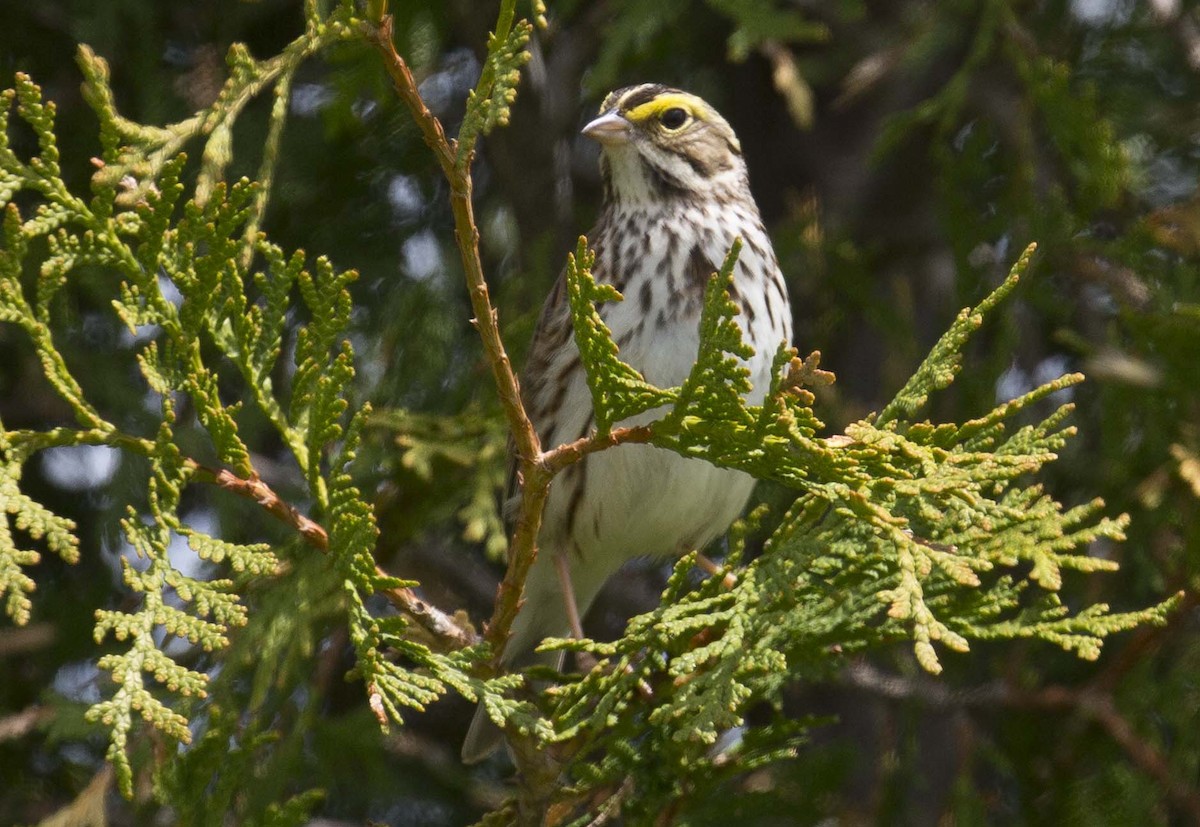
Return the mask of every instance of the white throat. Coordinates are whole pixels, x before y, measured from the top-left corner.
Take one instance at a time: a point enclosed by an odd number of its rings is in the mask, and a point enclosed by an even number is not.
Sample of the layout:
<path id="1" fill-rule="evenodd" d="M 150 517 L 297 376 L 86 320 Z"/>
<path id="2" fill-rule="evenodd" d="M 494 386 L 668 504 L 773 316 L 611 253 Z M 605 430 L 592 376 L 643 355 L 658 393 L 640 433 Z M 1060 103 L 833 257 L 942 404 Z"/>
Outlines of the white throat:
<path id="1" fill-rule="evenodd" d="M 653 188 L 647 177 L 645 167 L 637 149 L 629 143 L 624 145 L 605 147 L 604 152 L 608 165 L 613 195 L 616 200 L 627 203 L 649 203 L 657 199 Z"/>

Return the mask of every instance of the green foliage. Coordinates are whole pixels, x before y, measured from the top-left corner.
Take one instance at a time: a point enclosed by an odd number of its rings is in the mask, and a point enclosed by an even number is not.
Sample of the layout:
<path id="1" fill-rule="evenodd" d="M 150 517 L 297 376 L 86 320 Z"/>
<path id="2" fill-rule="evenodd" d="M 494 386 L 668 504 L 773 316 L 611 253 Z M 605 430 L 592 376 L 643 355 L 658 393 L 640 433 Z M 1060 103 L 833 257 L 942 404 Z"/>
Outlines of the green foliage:
<path id="1" fill-rule="evenodd" d="M 442 508 L 449 508 L 462 527 L 462 538 L 469 543 L 482 543 L 489 559 L 502 560 L 507 546 L 507 535 L 497 507 L 496 492 L 504 488 L 506 480 L 506 432 L 499 421 L 477 409 L 468 410 L 454 417 L 423 414 L 401 408 L 375 412 L 367 425 L 389 433 L 398 452 L 398 464 L 406 472 L 415 476 L 421 490 L 428 493 Z"/>
<path id="2" fill-rule="evenodd" d="M 177 811 L 189 814 L 190 822 L 198 827 L 219 827 L 233 814 L 244 813 L 245 779 L 256 776 L 268 750 L 280 740 L 277 733 L 262 730 L 256 720 L 231 738 L 229 732 L 239 729 L 235 721 L 226 719 L 237 714 L 215 705 L 208 709 L 209 726 L 191 747 L 185 759 L 165 763 L 156 775 L 155 782 L 159 795 L 173 804 Z M 266 825 L 296 825 L 305 823 L 312 809 L 324 797 L 320 790 L 308 790 L 281 803 L 271 802 L 262 809 L 261 816 L 248 818 L 245 822 Z"/>
<path id="3" fill-rule="evenodd" d="M 1016 286 L 1021 273 L 1027 269 L 1036 248 L 1031 244 L 1014 266 L 1007 280 L 1003 283 L 973 311 L 964 309 L 895 397 L 880 413 L 876 421 L 883 426 L 895 421 L 901 416 L 911 417 L 927 404 L 930 393 L 948 388 L 961 368 L 961 352 L 971 334 L 981 326 L 985 314 L 1006 298 Z M 990 415 L 980 429 L 985 430 L 1011 413 L 1003 406 Z M 1047 387 L 1038 394 L 1043 396 L 1056 389 Z"/>
<path id="4" fill-rule="evenodd" d="M 4 432 L 0 437 L 0 448 L 4 461 L 0 474 L 0 499 L 5 505 L 5 514 L 0 526 L 0 597 L 5 597 L 4 607 L 6 615 L 16 624 L 23 625 L 29 621 L 32 604 L 27 595 L 35 590 L 37 584 L 22 568 L 35 565 L 42 559 L 36 550 L 19 546 L 13 529 L 24 532 L 33 540 L 44 539 L 50 549 L 68 563 L 77 562 L 79 555 L 79 541 L 73 532 L 76 527 L 72 521 L 55 514 L 21 491 L 19 487 L 22 465 L 19 456 L 15 457 L 8 433 Z"/>
<path id="5" fill-rule="evenodd" d="M 488 402 L 450 416 L 407 408 L 371 413 L 353 347 L 355 272 L 269 241 L 261 230 L 280 161 L 291 92 L 302 60 L 338 44 L 362 42 L 354 3 L 304 3 L 305 32 L 264 61 L 235 44 L 214 103 L 175 124 L 148 127 L 118 113 L 107 62 L 81 46 L 84 94 L 100 123 L 100 155 L 86 197 L 65 180 L 53 105 L 23 73 L 0 96 L 0 319 L 31 351 L 69 425 L 0 430 L 0 597 L 16 625 L 37 616 L 43 550 L 74 564 L 92 539 L 25 489 L 27 464 L 45 449 L 104 444 L 122 452 L 141 492 L 124 505 L 121 593 L 94 610 L 98 666 L 110 675 L 85 719 L 103 727 L 121 791 L 132 796 L 138 771 L 154 751 L 153 796 L 184 823 L 305 824 L 322 800 L 375 792 L 346 760 L 343 791 L 316 790 L 300 770 L 307 761 L 370 753 L 373 771 L 396 760 L 380 735 L 450 694 L 477 701 L 545 755 L 566 760 L 566 774 L 526 780 L 518 793 L 592 824 L 599 809 L 639 824 L 672 812 L 687 823 L 716 823 L 726 807 L 745 820 L 769 815 L 778 800 L 770 791 L 724 795 L 740 779 L 794 760 L 816 720 L 783 716 L 784 689 L 834 675 L 846 656 L 902 648 L 931 674 L 968 662 L 952 656 L 981 641 L 1024 639 L 1094 661 L 1109 634 L 1164 621 L 1175 601 L 1123 613 L 1065 596 L 1071 572 L 1113 571 L 1112 546 L 1132 527 L 1087 493 L 1071 508 L 1045 483 L 1071 449 L 1070 405 L 1045 408 L 1083 376 L 1069 372 L 971 419 L 920 419 L 934 395 L 959 380 L 972 335 L 1013 291 L 1033 252 L 1029 248 L 993 294 L 959 315 L 892 401 L 826 440 L 811 389 L 833 378 L 785 347 L 775 355 L 775 379 L 761 406 L 745 404 L 744 344 L 729 293 L 738 245 L 707 285 L 696 367 L 679 388 L 655 388 L 623 361 L 595 306 L 621 296 L 590 277 L 591 255 L 582 239 L 566 267 L 572 318 L 602 435 L 636 414 L 657 409 L 653 444 L 781 484 L 791 504 L 754 560 L 744 527 L 735 530 L 727 566 L 736 581 L 695 578 L 692 554 L 677 562 L 657 608 L 634 618 L 616 642 L 554 641 L 546 647 L 591 653 L 601 664 L 578 677 L 535 672 L 536 694 L 521 674 L 491 674 L 486 646 L 450 647 L 384 607 L 384 598 L 416 586 L 377 568 L 376 490 L 358 458 L 368 426 L 393 437 L 387 446 L 424 494 L 414 537 L 444 516 L 499 560 L 507 543 L 494 496 L 504 483 L 504 432 Z M 954 62 L 946 81 L 924 101 L 890 119 L 876 153 L 882 160 L 915 136 L 930 137 L 943 219 L 962 262 L 983 242 L 1008 233 L 1015 213 L 1057 241 L 1078 230 L 1087 211 L 1119 205 L 1131 181 L 1131 159 L 1100 112 L 1100 85 L 1080 84 L 1061 59 L 1035 52 L 1013 5 L 949 3 L 894 57 L 914 71 Z M 1137 332 L 1155 418 L 1141 428 L 1160 447 L 1161 465 L 1121 506 L 1167 507 L 1173 530 L 1145 548 L 1184 548 L 1200 480 L 1200 435 L 1164 411 L 1195 408 L 1196 305 L 1162 298 L 1165 309 L 1123 307 L 1115 322 Z M 456 169 L 466 176 L 481 138 L 508 124 L 533 27 L 505 0 L 457 132 Z M 67 345 L 77 294 L 88 292 L 128 330 L 142 405 L 136 417 L 111 410 Z M 827 42 L 853 2 L 817 19 L 771 0 L 710 2 L 733 60 L 776 55 L 781 44 Z M 695 35 L 688 4 L 622 2 L 588 85 L 613 86 L 628 62 Z M 1192 218 L 1183 211 L 1152 216 L 1127 237 L 1092 247 L 1171 286 L 1200 284 L 1186 256 Z M 1018 82 L 1033 128 L 1005 131 L 973 109 L 973 85 L 999 64 Z M 1116 788 L 1131 802 L 1154 801 L 1154 788 L 1109 765 L 1063 795 L 1079 799 L 1062 820 Z M 1188 733 L 1186 672 L 1195 662 L 1185 657 L 1156 701 L 1132 700 L 1146 718 L 1166 708 L 1174 731 Z M 208 494 L 242 501 L 251 517 L 204 530 L 189 524 L 188 504 Z M 330 688 L 349 666 L 358 716 L 329 750 Z M 269 92 L 258 166 L 236 163 L 237 126 Z M 402 36 L 436 68 L 441 9 Z M 1074 185 L 1036 189 L 1043 143 Z M 814 794 L 832 785 L 806 774 L 798 794 L 816 821 L 824 814 Z M 1190 767 L 1195 738 L 1175 738 L 1171 760 Z M 1195 580 L 1194 564 L 1180 564 L 1164 592 Z M 1103 379 L 1106 354 L 1074 342 Z M 485 823 L 510 823 L 518 807 L 503 805 Z M 181 567 L 181 538 L 204 566 Z M 1175 258 L 1148 249 L 1166 234 Z M 839 249 L 863 271 L 868 259 Z"/>
<path id="6" fill-rule="evenodd" d="M 634 57 L 645 60 L 656 47 L 661 48 L 663 35 L 670 33 L 685 37 L 694 32 L 683 23 L 695 16 L 694 7 L 680 0 L 652 3 L 641 3 L 624 0 L 616 6 L 612 24 L 607 28 L 605 47 L 593 72 L 592 82 L 607 90 L 620 81 L 618 66 Z M 830 26 L 797 10 L 794 5 L 768 0 L 707 0 L 705 4 L 728 21 L 730 30 L 727 40 L 728 57 L 735 62 L 744 61 L 765 42 L 810 44 L 824 42 L 830 38 Z"/>
<path id="7" fill-rule="evenodd" d="M 132 795 L 131 738 L 139 716 L 171 740 L 191 743 L 188 719 L 179 710 L 206 698 L 210 676 L 163 650 L 174 637 L 187 643 L 187 659 L 229 648 L 231 630 L 246 625 L 245 581 L 184 575 L 169 557 L 173 537 L 184 537 L 200 559 L 229 568 L 243 578 L 271 578 L 283 567 L 267 544 L 239 544 L 189 528 L 179 516 L 183 491 L 200 480 L 232 488 L 260 483 L 242 432 L 247 401 L 274 427 L 303 474 L 310 502 L 326 523 L 329 554 L 341 573 L 348 621 L 371 702 L 399 721 L 399 707 L 426 704 L 446 690 L 446 681 L 466 694 L 471 691 L 457 660 L 435 657 L 425 646 L 404 640 L 399 619 L 374 619 L 365 602 L 377 590 L 411 585 L 376 573 L 372 553 L 377 535 L 373 515 L 347 474 L 368 409 L 364 406 L 347 422 L 354 377 L 353 351 L 344 337 L 350 316 L 352 271 L 338 271 L 324 258 L 308 271 L 302 252 L 288 255 L 250 229 L 262 207 L 261 187 L 244 179 L 228 185 L 219 180 L 228 161 L 228 126 L 252 95 L 295 72 L 301 58 L 348 34 L 345 8 L 273 60 L 259 64 L 237 47 L 230 54 L 230 79 L 211 112 L 166 129 L 140 127 L 117 115 L 104 62 L 84 48 L 80 56 L 89 100 L 100 115 L 106 163 L 94 178 L 90 203 L 70 194 L 61 180 L 51 104 L 42 104 L 39 88 L 22 74 L 2 98 L 5 120 L 12 106 L 38 137 L 39 154 L 24 162 L 4 143 L 0 144 L 6 242 L 0 259 L 3 320 L 18 325 L 35 344 L 48 382 L 73 411 L 79 427 L 45 431 L 5 431 L 3 439 L 6 510 L 15 526 L 71 563 L 79 557 L 72 523 L 47 511 L 18 489 L 22 463 L 41 448 L 78 444 L 107 444 L 143 456 L 149 465 L 145 511 L 131 508 L 122 526 L 138 565 L 122 557 L 123 581 L 137 601 L 133 610 L 96 610 L 96 642 L 112 637 L 119 648 L 100 658 L 99 666 L 113 675 L 111 697 L 92 705 L 87 717 L 110 730 L 109 756 L 124 794 Z M 125 433 L 93 407 L 53 341 L 53 300 L 72 274 L 84 265 L 98 265 L 121 278 L 111 307 L 133 336 L 147 339 L 136 358 L 146 386 L 162 410 L 153 439 Z M 0 591 L 8 592 L 7 613 L 20 624 L 28 620 L 33 582 L 20 568 L 38 562 L 38 553 L 18 547 L 6 526 L 0 551 Z M 310 319 L 296 330 L 291 387 L 274 388 L 294 286 Z M 184 201 L 182 143 L 201 134 L 208 137 L 194 194 Z M 295 823 L 314 803 L 307 795 L 265 813 L 263 823 Z M 224 470 L 215 471 L 183 453 L 181 445 L 195 442 L 179 426 L 205 434 L 209 453 Z M 40 238 L 47 247 L 30 302 L 23 274 Z M 21 189 L 41 198 L 24 222 L 12 199 Z M 425 677 L 385 655 L 400 651 L 438 677 Z M 241 378 L 244 398 L 228 403 L 229 367 Z M 196 422 L 177 422 L 176 398 L 187 397 Z M 228 730 L 215 724 L 203 735 L 208 741 L 228 739 Z M 250 270 L 248 252 L 260 257 L 262 270 Z M 165 279 L 178 291 L 178 301 L 167 298 Z M 331 462 L 326 460 L 330 445 L 341 446 Z M 137 185 L 117 184 L 132 175 Z"/>
<path id="8" fill-rule="evenodd" d="M 1100 114 L 1095 88 L 1072 77 L 1068 64 L 1031 48 L 1028 32 L 1011 4 L 1002 0 L 990 0 L 981 4 L 954 4 L 908 46 L 904 59 L 920 68 L 952 55 L 956 71 L 933 95 L 889 117 L 874 151 L 877 162 L 898 151 L 907 142 L 918 140 L 928 145 L 938 173 L 943 221 L 948 225 L 960 260 L 965 263 L 980 239 L 994 239 L 1012 228 L 1007 222 L 1013 214 L 1028 214 L 1033 221 L 1027 232 L 1044 244 L 1053 245 L 1060 235 L 1078 231 L 1080 218 L 1066 216 L 1072 208 L 1084 215 L 1116 206 L 1130 179 L 1128 157 L 1113 134 L 1111 124 Z M 1028 121 L 1016 130 L 980 117 L 972 93 L 990 71 L 1012 73 L 1027 99 Z M 1061 163 L 1069 167 L 1070 186 L 1038 191 L 1039 165 Z M 999 206 L 980 222 L 978 206 L 983 201 Z M 963 52 L 957 33 L 971 31 L 969 47 Z M 1004 176 L 995 175 L 999 162 L 1007 169 Z"/>
<path id="9" fill-rule="evenodd" d="M 575 253 L 569 256 L 566 269 L 567 287 L 576 344 L 584 364 L 592 366 L 586 373 L 593 401 L 597 431 L 602 434 L 609 432 L 614 422 L 676 400 L 676 394 L 654 388 L 645 381 L 641 374 L 618 358 L 618 347 L 612 339 L 610 331 L 594 307 L 599 302 L 623 299 L 620 293 L 610 285 L 597 283 L 589 276 L 595 255 L 587 248 L 586 239 L 581 237 Z"/>
<path id="10" fill-rule="evenodd" d="M 351 429 L 335 462 L 330 480 L 330 551 L 341 569 L 350 619 L 350 636 L 357 655 L 356 672 L 366 685 L 372 710 L 386 730 L 389 719 L 402 723 L 400 708 L 405 706 L 420 710 L 446 692 L 446 681 L 468 694 L 467 679 L 449 662 L 434 655 L 427 646 L 408 640 L 404 634 L 407 624 L 402 617 L 373 618 L 365 600 L 377 591 L 413 586 L 417 583 L 384 576 L 376 570 L 373 554 L 377 532 L 373 512 L 352 482 L 347 468 L 353 460 L 361 429 L 369 410 L 365 407 L 351 424 Z M 436 671 L 432 676 L 415 672 L 397 663 L 388 656 L 401 653 L 421 665 Z"/>
<path id="11" fill-rule="evenodd" d="M 258 233 L 291 80 L 302 59 L 354 32 L 349 3 L 323 21 L 310 9 L 309 30 L 275 58 L 257 62 L 239 45 L 228 54 L 229 78 L 211 108 L 170 127 L 142 127 L 117 113 L 105 62 L 85 47 L 80 50 L 87 99 L 100 117 L 103 154 L 88 203 L 71 194 L 61 179 L 51 103 L 43 105 L 39 88 L 23 74 L 4 96 L 0 162 L 6 242 L 0 257 L 0 319 L 19 326 L 34 343 L 47 380 L 75 414 L 77 428 L 3 432 L 4 501 L 13 526 L 71 563 L 79 557 L 71 521 L 51 513 L 19 489 L 23 463 L 40 449 L 81 444 L 106 444 L 138 455 L 148 463 L 147 502 L 121 522 L 137 565 L 122 557 L 124 584 L 137 599 L 132 609 L 96 611 L 95 640 L 114 639 L 118 647 L 98 661 L 113 677 L 110 693 L 86 713 L 110 732 L 108 754 L 123 794 L 132 796 L 134 769 L 130 760 L 138 715 L 168 739 L 191 745 L 195 715 L 203 713 L 199 742 L 187 755 L 188 774 L 162 774 L 158 793 L 180 806 L 188 791 L 221 790 L 227 806 L 184 808 L 195 813 L 226 813 L 238 791 L 237 765 L 248 766 L 278 738 L 270 729 L 242 732 L 231 754 L 225 747 L 240 721 L 208 703 L 211 678 L 203 663 L 226 652 L 238 663 L 245 644 L 230 639 L 240 626 L 255 649 L 250 708 L 261 708 L 281 681 L 295 683 L 297 659 L 312 657 L 317 627 L 340 613 L 355 653 L 354 674 L 367 686 L 367 705 L 385 729 L 406 707 L 420 710 L 450 690 L 474 699 L 486 688 L 467 673 L 479 655 L 471 650 L 442 655 L 413 637 L 402 617 L 378 615 L 372 595 L 417 584 L 383 575 L 375 566 L 376 522 L 350 471 L 370 409 L 362 404 L 351 414 L 355 354 L 345 337 L 353 309 L 348 287 L 356 276 L 319 257 L 310 271 L 301 252 L 289 254 Z M 85 264 L 118 276 L 112 310 L 140 345 L 136 365 L 161 414 L 152 439 L 126 432 L 93 407 L 53 339 L 54 298 Z M 181 498 L 188 487 L 205 482 L 255 497 L 282 517 L 289 508 L 263 487 L 243 432 L 261 420 L 269 424 L 303 475 L 306 499 L 323 525 L 303 530 L 330 555 L 324 567 L 287 559 L 265 543 L 236 543 L 189 527 L 181 517 Z M 496 34 L 480 93 L 468 108 L 464 139 L 506 122 L 531 25 L 509 19 L 506 31 Z M 258 181 L 222 181 L 231 160 L 232 125 L 252 98 L 274 88 L 273 124 Z M 18 546 L 6 522 L 0 549 L 0 592 L 14 621 L 28 622 L 34 581 L 22 570 L 40 559 L 36 551 Z M 281 803 L 261 802 L 260 812 L 242 811 L 246 823 L 301 823 L 321 794 L 312 790 Z M 307 614 L 296 617 L 294 601 L 261 601 L 252 623 L 246 600 L 250 583 L 283 575 Z M 172 559 L 173 538 L 180 537 L 202 561 L 231 569 L 238 579 L 184 575 Z M 7 118 L 13 108 L 38 137 L 39 154 L 24 162 L 8 146 Z M 478 490 L 462 511 L 470 532 L 502 536 L 495 513 Z M 183 145 L 204 138 L 198 174 L 189 199 Z M 24 279 L 42 238 L 47 246 L 32 292 Z M 11 201 L 22 191 L 40 198 L 27 221 Z M 216 470 L 191 456 L 199 434 Z M 278 384 L 285 348 L 294 366 L 288 382 Z M 308 320 L 292 328 L 286 320 L 299 307 Z M 188 417 L 180 421 L 176 411 L 179 398 L 188 399 Z M 239 391 L 232 402 L 228 389 L 236 376 Z M 286 557 L 305 553 L 293 544 Z"/>
<path id="12" fill-rule="evenodd" d="M 1138 612 L 1114 613 L 1101 604 L 1070 614 L 1058 597 L 1063 567 L 1088 572 L 1116 569 L 1115 563 L 1079 552 L 1101 537 L 1120 541 L 1126 520 L 1101 517 L 1099 501 L 1066 510 L 1029 477 L 1054 459 L 1074 429 L 1061 425 L 1071 406 L 1063 406 L 1038 423 L 1007 432 L 1007 423 L 1038 401 L 1081 380 L 1079 375 L 1061 377 L 962 425 L 910 420 L 933 392 L 951 385 L 968 336 L 1017 283 L 1033 252 L 1027 249 L 1005 282 L 973 310 L 964 310 L 884 413 L 849 426 L 842 444 L 817 438 L 812 394 L 796 393 L 803 362 L 777 380 L 761 406 L 745 404 L 746 372 L 735 357 L 748 355 L 727 293 L 738 250 L 736 244 L 705 295 L 699 359 L 682 387 L 653 396 L 616 357 L 616 348 L 594 309 L 594 301 L 619 297 L 593 283 L 582 248 L 567 272 L 577 336 L 599 421 L 614 422 L 668 400 L 674 407 L 653 425 L 653 444 L 799 488 L 802 492 L 758 559 L 738 571 L 731 589 L 715 577 L 693 589 L 688 576 L 694 558 L 680 560 L 656 610 L 631 620 L 624 637 L 613 644 L 559 641 L 557 647 L 590 652 L 602 662 L 580 680 L 554 689 L 556 740 L 568 741 L 586 760 L 573 764 L 577 794 L 620 787 L 625 777 L 639 780 L 622 794 L 629 814 L 658 812 L 696 780 L 696 767 L 715 767 L 718 758 L 709 752 L 721 732 L 743 725 L 748 705 L 765 699 L 777 704 L 782 687 L 828 666 L 830 646 L 848 654 L 900 640 L 911 640 L 917 662 L 930 673 L 943 670 L 935 643 L 955 652 L 968 652 L 970 639 L 1038 638 L 1093 661 L 1107 635 L 1142 624 L 1163 622 L 1177 599 Z M 784 349 L 775 362 L 781 368 L 793 354 Z"/>
<path id="13" fill-rule="evenodd" d="M 515 101 L 521 68 L 531 56 L 526 48 L 534 26 L 525 20 L 512 21 L 512 7 L 516 3 L 508 3 L 495 32 L 490 35 L 486 61 L 478 85 L 469 93 L 467 113 L 458 136 L 460 164 L 466 153 L 470 153 L 479 135 L 486 135 L 497 126 L 507 126 L 510 106 Z"/>
<path id="14" fill-rule="evenodd" d="M 164 418 L 155 443 L 156 454 L 149 483 L 149 522 L 143 521 L 133 509 L 121 525 L 137 557 L 150 562 L 141 572 L 126 558 L 122 558 L 124 583 L 142 598 L 137 612 L 96 610 L 95 639 L 100 644 L 109 633 L 119 642 L 129 641 L 129 651 L 103 655 L 97 665 L 110 673 L 117 688 L 112 698 L 93 705 L 86 716 L 110 728 L 109 760 L 113 762 L 122 791 L 127 796 L 132 795 L 132 772 L 127 752 L 134 711 L 169 738 L 186 744 L 191 741 L 187 719 L 154 696 L 143 677 L 149 675 L 170 693 L 204 698 L 209 676 L 182 666 L 160 649 L 154 635 L 160 628 L 165 635 L 179 637 L 209 652 L 226 646 L 229 627 L 244 624 L 244 612 L 229 580 L 201 581 L 185 576 L 172 567 L 168 555 L 172 529 L 178 525 L 176 515 L 180 495 L 189 475 L 172 440 L 175 417 L 170 397 L 164 396 Z M 194 608 L 190 614 L 171 605 L 165 592 L 168 588 Z"/>

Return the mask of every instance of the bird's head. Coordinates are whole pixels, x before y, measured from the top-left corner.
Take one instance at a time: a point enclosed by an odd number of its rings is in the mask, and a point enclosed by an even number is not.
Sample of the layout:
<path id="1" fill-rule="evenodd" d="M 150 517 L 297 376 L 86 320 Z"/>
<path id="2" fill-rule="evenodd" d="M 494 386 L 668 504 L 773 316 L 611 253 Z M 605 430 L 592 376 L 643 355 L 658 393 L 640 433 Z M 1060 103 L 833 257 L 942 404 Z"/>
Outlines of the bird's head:
<path id="1" fill-rule="evenodd" d="M 606 201 L 653 202 L 679 197 L 721 200 L 744 192 L 747 184 L 740 143 L 726 120 L 702 99 L 692 94 L 658 84 L 643 84 L 616 90 L 604 99 L 599 116 L 585 126 L 582 133 L 602 144 L 601 168 L 605 183 Z"/>

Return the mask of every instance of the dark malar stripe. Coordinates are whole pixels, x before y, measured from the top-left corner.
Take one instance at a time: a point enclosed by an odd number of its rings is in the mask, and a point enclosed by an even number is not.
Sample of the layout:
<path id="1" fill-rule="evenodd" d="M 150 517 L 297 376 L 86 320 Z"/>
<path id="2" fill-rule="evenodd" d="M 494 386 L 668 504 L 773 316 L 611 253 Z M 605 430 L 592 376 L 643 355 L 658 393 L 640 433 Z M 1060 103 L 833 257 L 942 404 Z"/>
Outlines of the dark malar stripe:
<path id="1" fill-rule="evenodd" d="M 687 152 L 678 152 L 679 157 L 683 158 L 696 174 L 704 178 L 708 178 L 712 176 L 715 171 L 711 166 L 698 157 Z"/>
<path id="2" fill-rule="evenodd" d="M 675 178 L 664 170 L 649 163 L 642 157 L 642 165 L 648 181 L 654 190 L 661 198 L 678 197 L 692 197 L 692 193 Z"/>

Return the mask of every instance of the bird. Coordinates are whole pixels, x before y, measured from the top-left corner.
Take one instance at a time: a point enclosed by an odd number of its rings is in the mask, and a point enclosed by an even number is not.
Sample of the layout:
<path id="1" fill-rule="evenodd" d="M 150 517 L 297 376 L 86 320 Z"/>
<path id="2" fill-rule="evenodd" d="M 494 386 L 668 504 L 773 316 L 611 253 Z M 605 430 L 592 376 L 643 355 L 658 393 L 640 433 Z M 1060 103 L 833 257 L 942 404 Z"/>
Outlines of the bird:
<path id="1" fill-rule="evenodd" d="M 676 387 L 687 377 L 696 359 L 705 287 L 738 238 L 742 243 L 730 291 L 744 339 L 755 351 L 744 363 L 752 383 L 747 402 L 760 403 L 770 383 L 774 353 L 792 339 L 792 316 L 787 286 L 751 191 L 742 146 L 728 122 L 703 98 L 663 84 L 645 83 L 611 91 L 581 134 L 599 143 L 603 197 L 601 214 L 587 237 L 594 252 L 593 278 L 616 288 L 625 300 L 600 304 L 599 313 L 611 331 L 621 357 L 657 387 Z M 539 552 L 525 582 L 524 599 L 501 657 L 502 666 L 511 670 L 536 663 L 561 664 L 561 656 L 533 654 L 543 638 L 578 633 L 578 623 L 609 576 L 633 557 L 674 557 L 702 548 L 726 532 L 743 510 L 756 483 L 751 476 L 646 444 L 624 444 L 591 455 L 560 472 L 551 485 L 537 542 Z M 520 381 L 523 404 L 544 446 L 550 447 L 586 436 L 595 426 L 590 392 L 574 339 L 564 271 L 545 301 Z M 488 756 L 503 738 L 480 703 L 462 749 L 463 760 L 472 764 Z M 504 511 L 511 522 L 520 500 L 513 457 Z M 666 413 L 659 407 L 615 424 L 619 427 L 649 423 Z"/>

